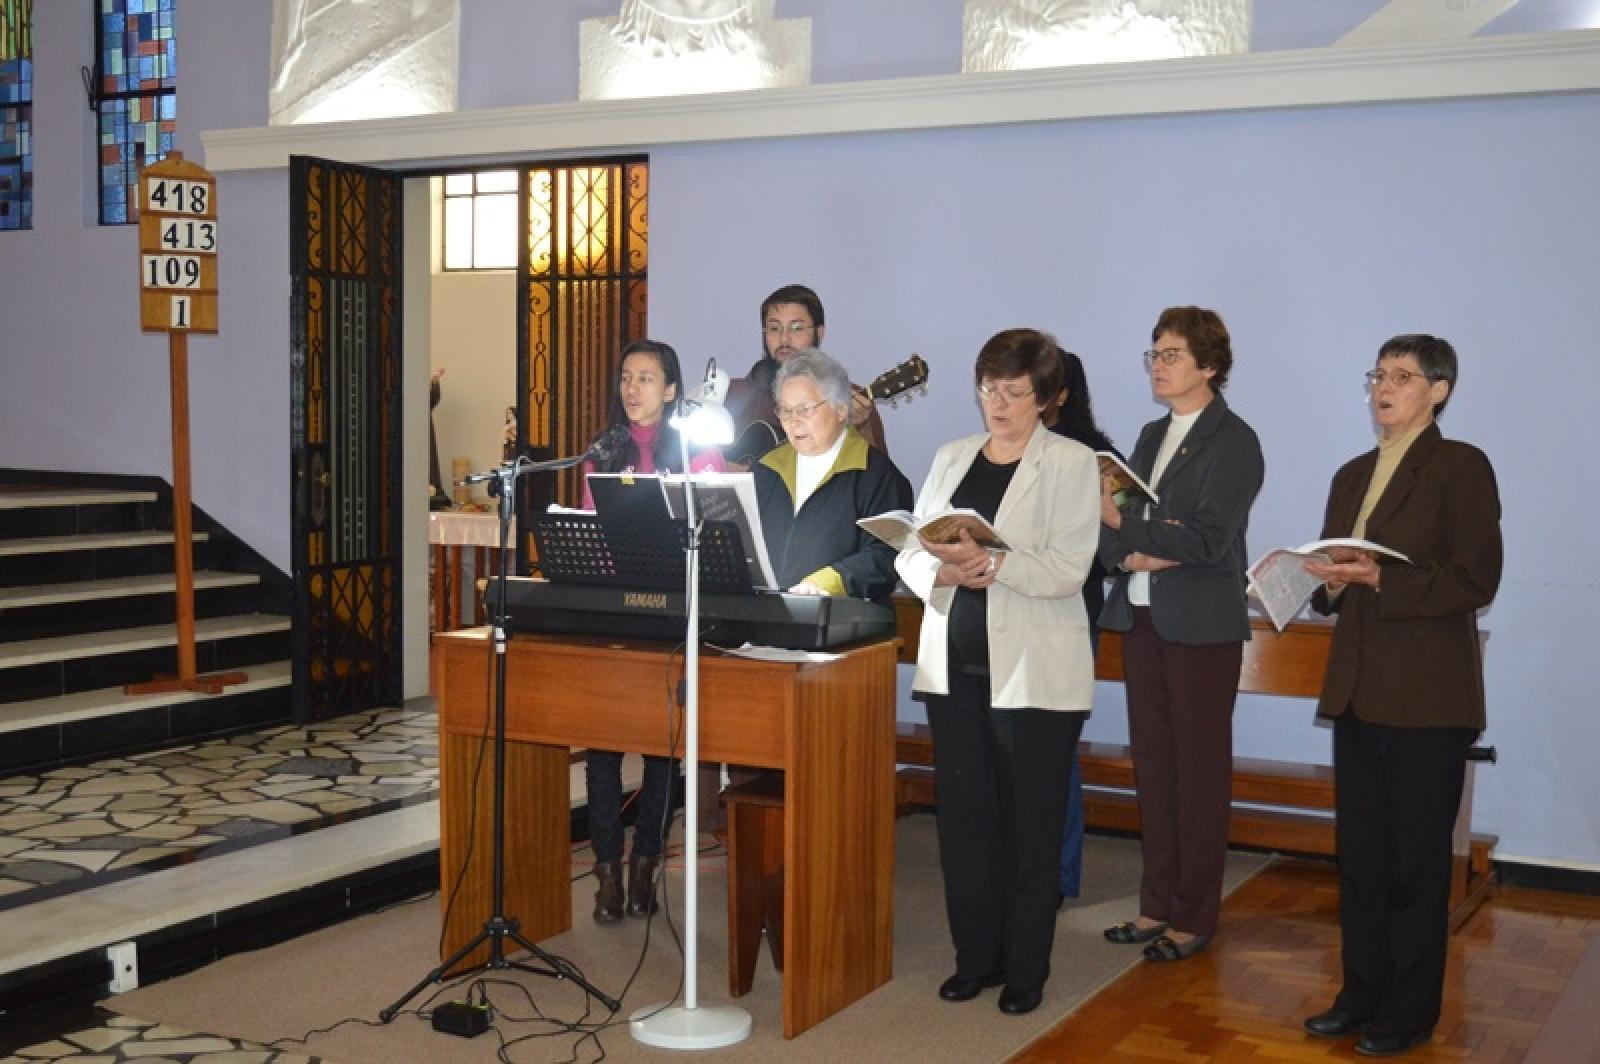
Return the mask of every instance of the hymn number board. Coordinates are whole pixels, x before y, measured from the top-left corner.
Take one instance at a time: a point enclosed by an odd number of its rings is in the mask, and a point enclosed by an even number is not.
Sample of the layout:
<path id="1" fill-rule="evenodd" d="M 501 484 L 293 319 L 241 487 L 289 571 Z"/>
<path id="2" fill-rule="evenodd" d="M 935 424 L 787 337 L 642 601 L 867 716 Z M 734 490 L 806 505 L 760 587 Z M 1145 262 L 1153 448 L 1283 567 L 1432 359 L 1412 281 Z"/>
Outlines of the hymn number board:
<path id="1" fill-rule="evenodd" d="M 140 210 L 141 328 L 146 331 L 217 333 L 217 259 L 219 235 L 213 174 L 185 160 L 175 151 L 165 159 L 143 169 L 140 180 Z"/>

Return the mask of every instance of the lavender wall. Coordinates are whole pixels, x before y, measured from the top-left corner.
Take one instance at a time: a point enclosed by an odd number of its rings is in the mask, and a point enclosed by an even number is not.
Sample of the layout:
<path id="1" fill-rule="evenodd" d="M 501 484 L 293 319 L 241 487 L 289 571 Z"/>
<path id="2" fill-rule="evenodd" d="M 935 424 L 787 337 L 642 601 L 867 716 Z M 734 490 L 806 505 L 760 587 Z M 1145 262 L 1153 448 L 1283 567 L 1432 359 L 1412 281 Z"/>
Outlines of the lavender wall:
<path id="1" fill-rule="evenodd" d="M 1023 323 L 1049 328 L 1087 359 L 1101 421 L 1123 445 L 1156 414 L 1135 358 L 1160 307 L 1193 300 L 1220 308 L 1234 330 L 1239 361 L 1228 398 L 1261 433 L 1268 456 L 1268 482 L 1253 517 L 1251 552 L 1315 537 L 1331 470 L 1371 442 L 1358 376 L 1383 338 L 1400 331 L 1435 330 L 1458 342 L 1465 370 L 1444 428 L 1487 449 L 1501 476 L 1509 563 L 1499 599 L 1486 617 L 1491 731 L 1503 761 L 1480 777 L 1477 828 L 1500 833 L 1502 856 L 1600 866 L 1600 778 L 1587 764 L 1600 735 L 1584 673 L 1598 597 L 1587 563 L 1598 514 L 1566 446 L 1600 399 L 1584 345 L 1600 262 L 1600 213 L 1591 176 L 1600 172 L 1600 94 L 1456 103 L 1093 121 L 1005 128 L 666 147 L 652 151 L 652 332 L 677 344 L 692 373 L 709 355 L 742 368 L 756 350 L 756 302 L 775 285 L 799 278 L 818 286 L 830 310 L 829 348 L 865 375 L 919 350 L 934 367 L 931 396 L 886 418 L 894 454 L 919 482 L 936 443 L 979 426 L 966 375 L 979 344 L 996 329 Z M 92 42 L 82 5 L 36 4 L 38 198 L 33 232 L 0 234 L 0 321 L 4 321 L 0 465 L 167 474 L 165 341 L 136 332 L 133 230 L 94 225 L 89 121 L 76 78 Z M 287 181 L 282 171 L 223 176 L 222 335 L 192 340 L 196 500 L 281 566 L 288 562 Z M 462 5 L 463 107 L 572 99 L 577 19 L 614 12 L 614 3 L 477 0 Z M 199 160 L 198 130 L 263 123 L 270 7 L 259 0 L 184 2 L 180 145 Z M 780 3 L 779 14 L 814 18 L 817 79 L 951 72 L 958 66 L 959 2 Z M 1303 702 L 1257 698 L 1241 703 L 1236 731 L 1242 753 L 1325 761 L 1328 743 Z M 874 75 L 870 42 L 883 39 L 885 11 L 916 12 Z M 1090 734 L 1113 739 L 1122 733 L 1117 689 L 1107 688 Z"/>
<path id="2" fill-rule="evenodd" d="M 1086 359 L 1101 423 L 1126 447 L 1155 408 L 1136 357 L 1161 306 L 1192 301 L 1220 308 L 1234 331 L 1238 361 L 1227 398 L 1261 433 L 1268 460 L 1267 484 L 1253 514 L 1251 553 L 1316 538 L 1331 472 L 1372 441 L 1360 378 L 1382 340 L 1399 331 L 1436 331 L 1457 341 L 1466 364 L 1443 428 L 1486 449 L 1501 475 L 1508 560 L 1500 597 L 1486 617 L 1491 731 L 1503 761 L 1480 775 L 1477 828 L 1501 834 L 1503 855 L 1600 863 L 1600 783 L 1587 765 L 1600 733 L 1581 671 L 1598 597 L 1585 572 L 1598 513 L 1588 492 L 1558 487 L 1568 440 L 1600 399 L 1600 388 L 1570 351 L 1587 334 L 1600 257 L 1600 207 L 1588 189 L 1600 160 L 1600 97 L 1582 96 L 1423 106 L 1351 108 L 662 149 L 652 153 L 652 331 L 675 342 L 692 368 L 709 355 L 744 366 L 756 344 L 755 305 L 768 289 L 797 278 L 817 285 L 829 309 L 828 348 L 866 376 L 917 350 L 933 365 L 932 396 L 886 419 L 893 453 L 918 482 L 936 443 L 981 425 L 970 397 L 970 362 L 993 331 L 1022 323 L 1048 328 Z M 1237 748 L 1249 755 L 1328 761 L 1328 736 L 1301 701 L 1248 697 L 1237 710 Z M 1119 688 L 1104 687 L 1088 734 L 1107 740 L 1124 736 Z"/>
<path id="3" fill-rule="evenodd" d="M 0 234 L 0 286 L 4 387 L 0 391 L 0 466 L 171 476 L 168 347 L 165 336 L 138 331 L 137 228 L 97 225 L 92 115 L 86 109 L 78 68 L 92 61 L 93 33 L 85 4 L 35 4 L 35 215 L 33 231 Z M 194 499 L 281 566 L 288 560 L 287 345 L 287 184 L 282 174 L 229 175 L 220 181 L 220 335 L 192 337 L 189 344 Z M 208 0 L 181 5 L 179 147 L 189 159 L 203 163 L 200 129 L 264 124 L 271 5 L 247 0 Z"/>

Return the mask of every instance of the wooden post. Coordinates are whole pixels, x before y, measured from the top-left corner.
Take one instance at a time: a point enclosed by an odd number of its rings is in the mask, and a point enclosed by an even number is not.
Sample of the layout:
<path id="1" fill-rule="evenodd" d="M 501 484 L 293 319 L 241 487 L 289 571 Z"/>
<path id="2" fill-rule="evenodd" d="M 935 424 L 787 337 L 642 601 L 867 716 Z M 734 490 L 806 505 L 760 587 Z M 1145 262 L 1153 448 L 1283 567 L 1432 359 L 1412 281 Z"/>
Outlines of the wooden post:
<path id="1" fill-rule="evenodd" d="M 190 331 L 217 333 L 217 252 L 219 243 L 214 176 L 176 152 L 142 170 L 139 181 L 140 223 L 141 329 L 168 333 L 169 340 L 172 452 L 174 563 L 176 603 L 177 675 L 124 687 L 127 694 L 185 690 L 215 694 L 248 678 L 244 671 L 197 676 L 194 603 L 190 425 L 188 395 L 187 337 Z"/>

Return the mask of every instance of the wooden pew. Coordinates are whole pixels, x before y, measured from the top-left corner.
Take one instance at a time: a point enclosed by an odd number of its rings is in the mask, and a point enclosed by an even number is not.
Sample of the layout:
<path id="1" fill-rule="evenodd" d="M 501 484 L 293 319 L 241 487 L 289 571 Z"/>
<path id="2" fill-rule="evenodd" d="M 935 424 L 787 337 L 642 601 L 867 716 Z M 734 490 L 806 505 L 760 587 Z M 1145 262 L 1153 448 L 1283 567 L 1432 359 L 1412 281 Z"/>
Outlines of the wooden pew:
<path id="1" fill-rule="evenodd" d="M 1324 857 L 1334 856 L 1334 783 L 1332 766 L 1238 757 L 1234 758 L 1231 846 Z M 1332 622 L 1319 620 L 1291 622 L 1280 635 L 1265 618 L 1252 616 L 1252 639 L 1245 643 L 1239 688 L 1240 692 L 1315 699 L 1319 695 L 1331 642 Z M 1140 829 L 1134 775 L 1128 747 L 1118 744 L 1083 742 L 1079 748 L 1086 824 L 1092 828 L 1134 833 Z M 931 737 L 925 725 L 902 722 L 897 727 L 897 805 L 901 812 L 935 804 Z M 1457 868 L 1452 880 L 1451 927 L 1458 928 L 1487 894 L 1491 876 L 1490 857 L 1497 837 L 1470 833 L 1463 822 L 1457 828 Z M 903 591 L 895 596 L 901 663 L 915 663 L 923 604 Z M 1094 673 L 1100 681 L 1120 682 L 1124 679 L 1121 633 L 1101 632 Z M 1472 766 L 1469 762 L 1463 821 L 1470 812 Z"/>

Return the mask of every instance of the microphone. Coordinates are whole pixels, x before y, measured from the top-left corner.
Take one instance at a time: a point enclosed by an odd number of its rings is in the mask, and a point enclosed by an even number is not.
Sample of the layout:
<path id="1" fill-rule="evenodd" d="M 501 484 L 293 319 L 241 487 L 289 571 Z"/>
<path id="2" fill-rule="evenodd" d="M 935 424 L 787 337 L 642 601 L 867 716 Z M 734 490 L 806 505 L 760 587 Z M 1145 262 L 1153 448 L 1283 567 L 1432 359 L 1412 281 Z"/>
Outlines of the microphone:
<path id="1" fill-rule="evenodd" d="M 609 427 L 596 438 L 585 453 L 584 459 L 588 461 L 602 462 L 610 459 L 623 449 L 630 441 L 629 427 L 623 423 Z"/>

